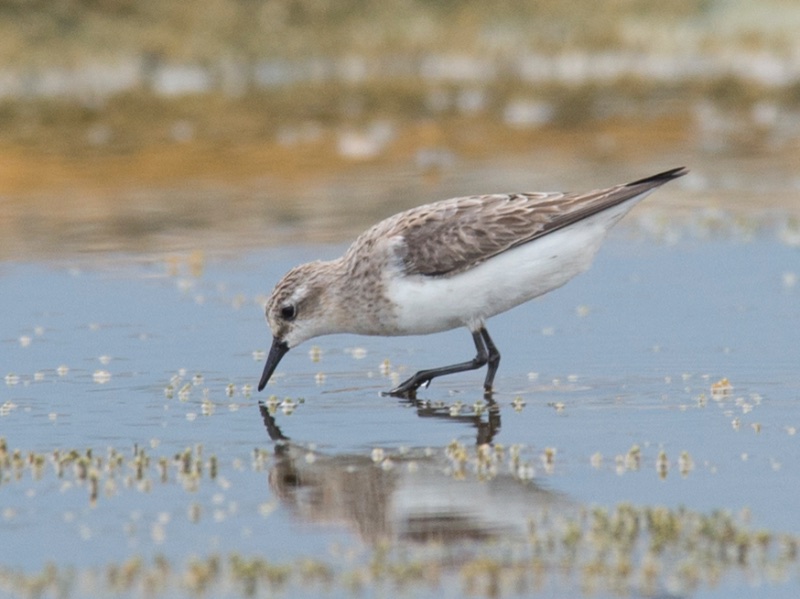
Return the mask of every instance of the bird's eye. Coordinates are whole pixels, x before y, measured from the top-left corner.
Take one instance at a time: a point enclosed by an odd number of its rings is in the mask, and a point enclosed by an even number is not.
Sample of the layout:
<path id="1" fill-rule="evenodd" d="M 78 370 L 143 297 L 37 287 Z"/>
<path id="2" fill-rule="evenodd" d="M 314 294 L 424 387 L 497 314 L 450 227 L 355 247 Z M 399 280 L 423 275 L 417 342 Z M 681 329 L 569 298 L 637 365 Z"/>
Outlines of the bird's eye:
<path id="1" fill-rule="evenodd" d="M 292 304 L 287 304 L 281 308 L 280 313 L 282 318 L 286 320 L 293 320 L 296 315 L 296 307 Z"/>

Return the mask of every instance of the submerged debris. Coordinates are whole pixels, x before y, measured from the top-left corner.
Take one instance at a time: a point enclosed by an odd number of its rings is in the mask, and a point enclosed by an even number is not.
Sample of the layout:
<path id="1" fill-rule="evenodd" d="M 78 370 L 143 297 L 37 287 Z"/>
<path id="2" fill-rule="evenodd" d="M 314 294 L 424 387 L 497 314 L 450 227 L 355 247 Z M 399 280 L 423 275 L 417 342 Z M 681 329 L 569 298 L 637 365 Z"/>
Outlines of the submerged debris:
<path id="1" fill-rule="evenodd" d="M 718 401 L 731 395 L 733 390 L 733 386 L 727 378 L 723 378 L 711 385 L 711 395 L 713 399 Z"/>

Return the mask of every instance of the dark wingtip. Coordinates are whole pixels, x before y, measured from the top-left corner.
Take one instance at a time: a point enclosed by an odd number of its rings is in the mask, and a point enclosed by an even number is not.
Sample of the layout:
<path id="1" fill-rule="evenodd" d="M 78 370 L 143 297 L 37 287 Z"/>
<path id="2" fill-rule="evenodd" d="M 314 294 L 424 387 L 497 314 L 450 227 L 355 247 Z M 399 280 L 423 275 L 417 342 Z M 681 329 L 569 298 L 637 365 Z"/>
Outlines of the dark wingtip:
<path id="1" fill-rule="evenodd" d="M 659 185 L 680 177 L 685 175 L 690 171 L 685 167 L 678 167 L 626 184 L 629 186 L 633 186 L 650 184 Z"/>

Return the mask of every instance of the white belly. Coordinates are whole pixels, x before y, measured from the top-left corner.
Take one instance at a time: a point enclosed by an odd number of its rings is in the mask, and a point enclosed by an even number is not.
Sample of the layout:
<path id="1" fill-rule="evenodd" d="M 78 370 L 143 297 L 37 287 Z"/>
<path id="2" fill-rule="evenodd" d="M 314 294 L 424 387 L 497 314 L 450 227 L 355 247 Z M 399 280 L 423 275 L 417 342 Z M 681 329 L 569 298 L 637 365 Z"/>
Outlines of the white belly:
<path id="1" fill-rule="evenodd" d="M 474 330 L 482 326 L 486 319 L 559 287 L 578 274 L 588 269 L 608 230 L 644 196 L 639 196 L 634 200 L 598 214 L 526 244 L 499 254 L 471 269 L 450 277 L 398 277 L 389 281 L 387 291 L 396 308 L 396 335 L 407 335 L 433 333 L 464 326 Z"/>

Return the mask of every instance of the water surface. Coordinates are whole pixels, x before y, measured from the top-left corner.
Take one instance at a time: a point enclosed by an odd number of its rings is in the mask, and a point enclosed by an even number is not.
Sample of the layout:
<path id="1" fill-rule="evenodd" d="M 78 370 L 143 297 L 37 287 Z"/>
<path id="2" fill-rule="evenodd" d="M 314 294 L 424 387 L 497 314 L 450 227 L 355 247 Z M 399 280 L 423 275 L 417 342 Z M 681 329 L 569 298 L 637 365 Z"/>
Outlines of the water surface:
<path id="1" fill-rule="evenodd" d="M 774 544 L 762 562 L 712 560 L 697 586 L 676 579 L 685 549 L 665 558 L 652 584 L 642 580 L 648 536 L 632 551 L 635 575 L 616 581 L 599 575 L 595 589 L 601 594 L 665 592 L 708 598 L 743 592 L 742 579 L 758 575 L 758 596 L 794 597 L 797 561 L 782 562 L 779 539 L 800 536 L 794 497 L 799 486 L 797 336 L 800 326 L 797 250 L 769 232 L 752 238 L 686 239 L 674 245 L 623 228 L 614 233 L 590 271 L 558 291 L 491 320 L 489 328 L 503 356 L 491 410 L 480 393 L 481 371 L 438 379 L 412 403 L 379 395 L 415 369 L 468 359 L 473 349 L 466 330 L 424 337 L 371 338 L 338 335 L 312 341 L 289 352 L 264 394 L 253 393 L 270 339 L 261 305 L 272 284 L 292 265 L 311 258 L 337 256 L 344 246 L 287 247 L 229 254 L 172 256 L 112 255 L 49 263 L 8 262 L 2 266 L 2 433 L 8 448 L 2 468 L 3 534 L 15 540 L 0 551 L 4 569 L 33 574 L 50 563 L 79 569 L 78 584 L 103 594 L 105 569 L 140 555 L 143 561 L 134 589 L 161 555 L 178 571 L 193 559 L 234 555 L 255 556 L 294 571 L 312 559 L 330 569 L 335 593 L 350 594 L 349 584 L 372 562 L 372 578 L 360 579 L 370 595 L 383 585 L 375 559 L 388 559 L 384 577 L 418 592 L 456 596 L 487 573 L 469 575 L 477 560 L 496 559 L 513 573 L 507 552 L 530 552 L 531 521 L 559 539 L 565 528 L 598 509 L 615 511 L 620 505 L 688 511 L 683 520 L 725 512 L 744 530 L 769 531 Z M 572 575 L 544 575 L 540 592 L 581 592 L 592 545 L 584 536 L 577 554 L 553 555 L 574 560 Z M 424 554 L 439 564 L 436 577 L 398 579 L 397 564 L 417 564 Z M 233 565 L 229 578 L 214 579 L 220 593 L 242 584 Z M 314 595 L 304 576 L 295 573 L 285 588 Z M 192 594 L 193 587 L 166 578 L 173 591 Z M 726 377 L 731 387 L 713 385 Z"/>

